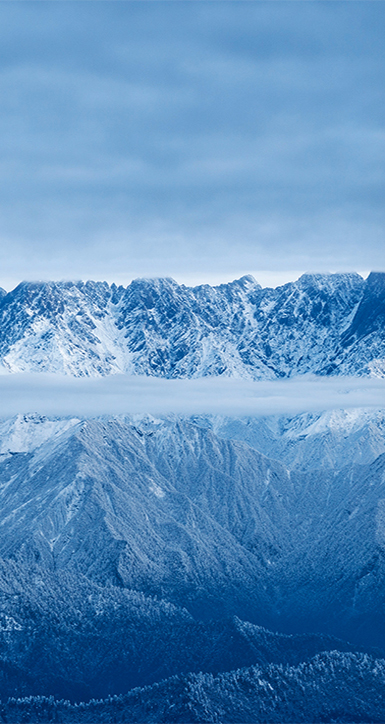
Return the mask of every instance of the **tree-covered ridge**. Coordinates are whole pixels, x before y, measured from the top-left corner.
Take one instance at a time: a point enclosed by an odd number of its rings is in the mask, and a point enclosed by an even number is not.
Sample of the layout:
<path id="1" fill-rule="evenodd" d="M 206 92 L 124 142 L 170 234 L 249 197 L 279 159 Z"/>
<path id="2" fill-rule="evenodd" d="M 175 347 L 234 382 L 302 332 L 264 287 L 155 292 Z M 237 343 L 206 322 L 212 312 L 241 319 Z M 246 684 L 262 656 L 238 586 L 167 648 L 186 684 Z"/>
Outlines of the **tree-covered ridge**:
<path id="1" fill-rule="evenodd" d="M 23 721 L 33 724 L 53 721 L 65 724 L 126 724 L 130 722 L 153 724 L 180 722 L 185 724 L 241 722 L 245 724 L 265 723 L 292 724 L 301 722 L 382 723 L 385 706 L 384 692 L 385 676 L 385 661 L 358 654 L 334 652 L 320 654 L 297 666 L 281 665 L 255 666 L 214 676 L 210 674 L 190 674 L 186 676 L 177 676 L 147 688 L 137 688 L 124 695 L 72 705 L 67 701 L 58 701 L 51 697 L 31 697 L 23 699 L 13 699 L 0 706 L 0 721 L 12 724 Z"/>

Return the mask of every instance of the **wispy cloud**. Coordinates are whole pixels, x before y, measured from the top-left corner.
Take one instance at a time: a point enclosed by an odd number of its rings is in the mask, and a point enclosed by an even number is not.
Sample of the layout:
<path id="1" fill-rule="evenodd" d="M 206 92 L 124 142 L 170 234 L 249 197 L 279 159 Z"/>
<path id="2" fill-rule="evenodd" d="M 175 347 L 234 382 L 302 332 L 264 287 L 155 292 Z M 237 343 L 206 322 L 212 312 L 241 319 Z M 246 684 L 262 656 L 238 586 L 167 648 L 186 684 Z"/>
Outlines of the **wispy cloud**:
<path id="1" fill-rule="evenodd" d="M 191 380 L 169 380 L 147 377 L 120 375 L 99 379 L 62 377 L 54 375 L 15 374 L 0 376 L 0 417 L 8 417 L 16 414 L 35 412 L 50 416 L 75 416 L 86 417 L 140 413 L 161 414 L 212 414 L 258 416 L 282 414 L 297 414 L 308 411 L 321 411 L 333 409 L 366 408 L 378 409 L 385 408 L 385 380 L 364 378 L 318 378 L 310 376 L 287 380 L 255 382 L 225 378 L 207 378 Z"/>

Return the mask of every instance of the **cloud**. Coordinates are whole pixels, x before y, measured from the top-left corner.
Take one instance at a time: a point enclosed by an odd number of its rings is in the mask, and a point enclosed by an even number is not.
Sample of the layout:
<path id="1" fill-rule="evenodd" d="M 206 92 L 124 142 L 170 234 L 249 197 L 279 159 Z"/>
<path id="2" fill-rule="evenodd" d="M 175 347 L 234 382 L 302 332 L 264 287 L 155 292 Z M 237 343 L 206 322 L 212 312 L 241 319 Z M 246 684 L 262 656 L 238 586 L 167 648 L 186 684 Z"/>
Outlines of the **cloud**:
<path id="1" fill-rule="evenodd" d="M 384 74 L 383 37 L 385 14 L 383 3 L 240 3 L 230 1 L 226 3 L 0 3 L 0 90 L 3 100 L 0 112 L 1 185 L 0 273 L 17 281 L 21 278 L 111 278 L 125 268 L 128 281 L 132 276 L 173 275 L 206 271 L 228 275 L 234 269 L 296 269 L 311 270 L 379 268 L 382 264 L 384 147 L 381 95 Z"/>
<path id="2" fill-rule="evenodd" d="M 0 375 L 0 416 L 4 418 L 19 414 L 35 412 L 50 416 L 75 416 L 84 417 L 144 413 L 159 415 L 175 413 L 180 415 L 215 414 L 230 416 L 262 416 L 282 414 L 296 415 L 303 412 L 358 408 L 385 409 L 385 380 L 364 378 L 322 378 L 310 376 L 277 381 L 260 381 L 256 382 L 225 378 L 207 378 L 188 380 L 171 380 L 138 376 L 116 375 L 105 378 L 78 378 L 41 374 Z"/>

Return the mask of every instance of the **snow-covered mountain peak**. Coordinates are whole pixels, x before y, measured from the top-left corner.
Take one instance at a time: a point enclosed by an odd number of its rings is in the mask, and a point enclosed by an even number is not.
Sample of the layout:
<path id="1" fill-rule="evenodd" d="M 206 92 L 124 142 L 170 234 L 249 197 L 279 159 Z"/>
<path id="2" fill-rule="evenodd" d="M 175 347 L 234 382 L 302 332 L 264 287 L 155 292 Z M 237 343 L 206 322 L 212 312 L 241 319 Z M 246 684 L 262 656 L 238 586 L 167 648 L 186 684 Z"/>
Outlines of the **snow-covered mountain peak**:
<path id="1" fill-rule="evenodd" d="M 354 272 L 348 273 L 303 273 L 296 283 L 303 288 L 309 288 L 314 287 L 320 289 L 336 290 L 340 287 L 347 288 L 359 284 L 361 286 L 364 280 L 358 273 Z"/>
<path id="2" fill-rule="evenodd" d="M 245 275 L 240 278 L 228 283 L 228 285 L 234 288 L 239 286 L 243 291 L 248 292 L 251 290 L 262 289 L 261 285 L 257 281 L 252 275 Z M 220 284 L 218 288 L 222 288 L 228 286 L 224 284 Z"/>
<path id="3" fill-rule="evenodd" d="M 203 285 L 191 288 L 179 284 L 171 278 L 134 280 L 126 288 L 101 282 L 24 282 L 0 299 L 0 361 L 3 371 L 48 371 L 80 376 L 97 376 L 123 372 L 166 377 L 196 377 L 222 375 L 259 379 L 271 379 L 307 373 L 383 375 L 385 367 L 385 274 L 373 273 L 365 282 L 357 273 L 343 274 L 305 274 L 297 281 L 272 289 L 264 289 L 250 276 L 214 287 Z"/>
<path id="4" fill-rule="evenodd" d="M 80 422 L 77 418 L 63 419 L 53 419 L 36 414 L 18 415 L 12 418 L 0 421 L 0 455 L 31 452 L 44 444 L 47 440 L 51 441 L 61 435 L 64 431 L 68 430 Z"/>

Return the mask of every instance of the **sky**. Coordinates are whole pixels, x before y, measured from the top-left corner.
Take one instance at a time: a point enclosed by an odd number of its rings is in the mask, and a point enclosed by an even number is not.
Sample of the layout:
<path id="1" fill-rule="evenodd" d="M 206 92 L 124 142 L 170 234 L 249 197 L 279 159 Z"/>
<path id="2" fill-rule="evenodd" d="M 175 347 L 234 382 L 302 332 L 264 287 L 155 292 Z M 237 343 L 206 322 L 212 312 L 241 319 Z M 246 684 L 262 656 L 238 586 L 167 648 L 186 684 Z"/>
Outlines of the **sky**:
<path id="1" fill-rule="evenodd" d="M 0 285 L 9 290 L 22 279 L 93 279 L 126 283 L 138 276 L 170 276 L 183 283 L 220 283 L 250 272 L 264 285 L 284 283 L 307 271 L 384 270 L 384 153 L 385 3 L 376 1 L 258 0 L 119 1 L 3 0 L 0 4 Z"/>
<path id="2" fill-rule="evenodd" d="M 103 378 L 82 378 L 39 373 L 0 375 L 1 418 L 18 414 L 35 413 L 51 416 L 68 416 L 91 417 L 104 415 L 145 414 L 161 415 L 174 413 L 183 415 L 206 414 L 237 416 L 295 415 L 305 412 L 320 412 L 337 409 L 348 410 L 362 408 L 369 410 L 385 409 L 385 380 L 380 378 L 322 378 L 306 375 L 291 379 L 267 381 L 253 381 L 230 378 L 168 379 L 141 376 L 115 375 Z"/>

